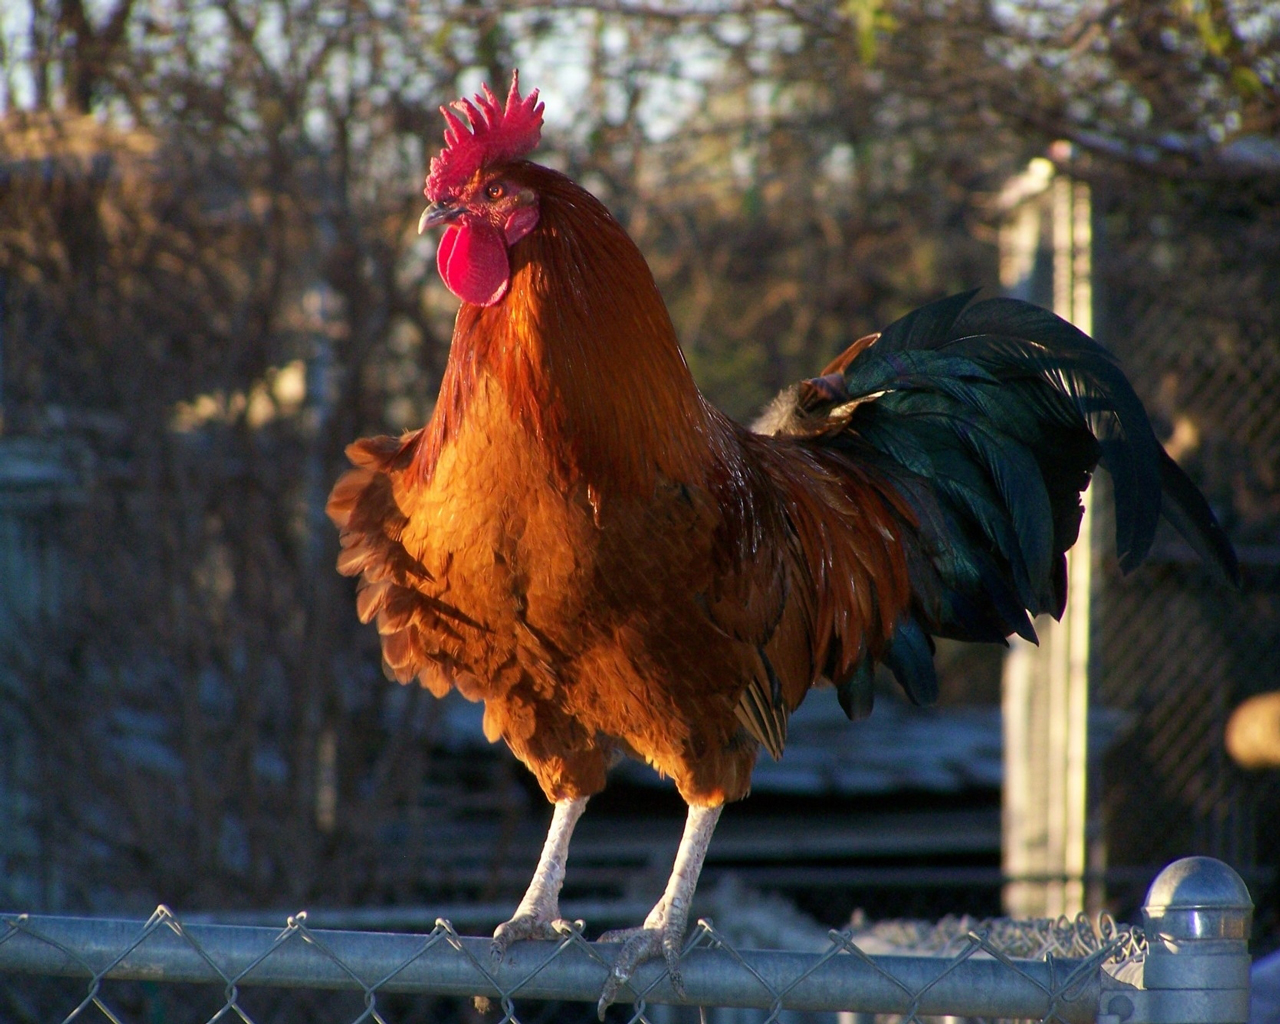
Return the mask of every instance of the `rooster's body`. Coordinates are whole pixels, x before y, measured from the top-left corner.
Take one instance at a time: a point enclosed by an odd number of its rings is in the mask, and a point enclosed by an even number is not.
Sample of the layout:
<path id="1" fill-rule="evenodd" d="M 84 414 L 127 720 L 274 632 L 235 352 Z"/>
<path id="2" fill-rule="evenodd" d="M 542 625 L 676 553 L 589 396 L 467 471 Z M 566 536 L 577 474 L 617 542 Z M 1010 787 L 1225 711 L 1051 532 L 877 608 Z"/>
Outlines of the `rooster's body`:
<path id="1" fill-rule="evenodd" d="M 677 948 L 704 851 L 722 804 L 745 796 L 760 745 L 781 757 L 788 716 L 816 683 L 831 683 L 850 718 L 870 712 L 873 666 L 886 663 L 918 703 L 935 696 L 931 635 L 1000 642 L 1014 632 L 1034 637 L 1028 613 L 1061 613 L 1066 597 L 1065 551 L 1076 540 L 1082 493 L 1100 456 L 1115 477 L 1118 546 L 1126 569 L 1144 557 L 1162 509 L 1201 552 L 1231 575 L 1233 557 L 1204 500 L 1157 443 L 1139 401 L 1105 350 L 1045 311 L 1006 299 L 967 305 L 968 295 L 933 304 L 853 346 L 822 375 L 780 396 L 759 434 L 736 425 L 703 400 L 687 371 L 663 302 L 640 252 L 599 202 L 564 176 L 521 159 L 535 141 L 539 111 L 513 87 L 505 110 L 490 97 L 470 108 L 471 134 L 456 121 L 428 182 L 428 223 L 449 223 L 439 258 L 445 282 L 463 298 L 439 400 L 428 426 L 403 438 L 360 440 L 348 450 L 356 466 L 335 487 L 329 510 L 342 532 L 341 571 L 362 576 L 358 614 L 378 623 L 387 670 L 398 679 L 484 701 L 486 737 L 506 741 L 557 808 L 543 858 L 522 907 L 494 938 L 497 954 L 513 939 L 547 934 L 555 922 L 569 834 L 588 797 L 604 788 L 607 768 L 622 755 L 641 758 L 672 779 L 692 811 L 668 892 L 623 949 L 602 1006 L 641 959 Z"/>

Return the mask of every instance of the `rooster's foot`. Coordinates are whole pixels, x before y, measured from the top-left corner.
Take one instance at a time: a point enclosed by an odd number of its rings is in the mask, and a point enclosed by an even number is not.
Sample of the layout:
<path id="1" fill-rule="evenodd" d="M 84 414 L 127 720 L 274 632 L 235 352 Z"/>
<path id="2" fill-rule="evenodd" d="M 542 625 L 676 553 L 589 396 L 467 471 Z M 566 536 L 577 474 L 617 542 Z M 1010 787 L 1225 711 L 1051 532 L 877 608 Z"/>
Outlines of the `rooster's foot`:
<path id="1" fill-rule="evenodd" d="M 489 949 L 494 964 L 501 960 L 512 943 L 525 939 L 554 939 L 573 926 L 560 915 L 558 900 L 564 877 L 569 841 L 576 823 L 587 803 L 587 797 L 561 799 L 556 802 L 546 841 L 534 876 L 526 893 L 512 918 L 496 929 Z"/>
<path id="2" fill-rule="evenodd" d="M 557 939 L 573 928 L 574 924 L 559 915 L 558 906 L 553 902 L 550 906 L 529 911 L 518 910 L 513 918 L 498 926 L 494 933 L 490 947 L 491 958 L 495 963 L 501 960 L 511 945 L 515 942 L 527 939 Z"/>
<path id="3" fill-rule="evenodd" d="M 668 920 L 653 922 L 653 914 L 643 927 L 608 932 L 600 937 L 599 942 L 622 943 L 598 1002 L 598 1018 L 603 1021 L 606 1008 L 614 1001 L 620 989 L 630 978 L 640 964 L 661 956 L 665 959 L 673 988 L 682 998 L 686 994 L 679 965 L 685 927 L 684 915 L 666 915 Z"/>
<path id="4" fill-rule="evenodd" d="M 598 1017 L 603 1022 L 605 1010 L 641 963 L 661 955 L 666 961 L 673 989 L 683 1000 L 685 989 L 679 963 L 691 902 L 710 838 L 722 809 L 722 805 L 707 807 L 691 805 L 672 873 L 663 896 L 650 912 L 641 928 L 607 933 L 599 941 L 623 943 L 598 1002 Z"/>

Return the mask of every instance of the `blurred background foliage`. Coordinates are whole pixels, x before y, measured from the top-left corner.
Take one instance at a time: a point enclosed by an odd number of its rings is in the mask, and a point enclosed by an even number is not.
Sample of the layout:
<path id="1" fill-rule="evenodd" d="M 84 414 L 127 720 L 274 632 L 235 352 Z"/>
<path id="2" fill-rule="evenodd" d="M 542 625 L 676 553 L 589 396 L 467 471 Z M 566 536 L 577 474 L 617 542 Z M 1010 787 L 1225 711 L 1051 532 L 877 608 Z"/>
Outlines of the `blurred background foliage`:
<path id="1" fill-rule="evenodd" d="M 381 679 L 375 635 L 354 620 L 351 583 L 333 572 L 336 538 L 321 511 L 350 439 L 419 426 L 430 413 L 457 305 L 434 274 L 434 239 L 415 235 L 425 163 L 441 139 L 440 103 L 521 70 L 525 87 L 541 87 L 548 121 L 539 158 L 584 182 L 617 214 L 650 259 L 699 382 L 714 401 L 744 420 L 781 386 L 815 372 L 843 346 L 922 302 L 975 285 L 998 290 L 998 197 L 1010 179 L 1054 143 L 1061 168 L 1093 184 L 1106 239 L 1097 271 L 1108 311 L 1097 330 L 1132 365 L 1149 339 L 1178 339 L 1160 374 L 1139 374 L 1139 388 L 1171 435 L 1188 403 L 1201 402 L 1184 447 L 1239 540 L 1264 547 L 1280 538 L 1280 416 L 1280 12 L 1267 0 L 887 0 L 535 3 L 480 0 L 55 0 L 4 5 L 0 109 L 0 442 L 47 473 L 47 499 L 10 512 L 25 533 L 0 634 L 8 805 L 0 900 L 30 910 L 147 908 L 158 894 L 186 908 L 421 899 L 411 874 L 388 864 L 386 823 L 412 816 L 533 813 L 507 760 L 444 770 L 431 755 L 438 705 Z M 1187 364 L 1212 362 L 1220 394 L 1246 400 L 1244 422 L 1185 392 Z"/>

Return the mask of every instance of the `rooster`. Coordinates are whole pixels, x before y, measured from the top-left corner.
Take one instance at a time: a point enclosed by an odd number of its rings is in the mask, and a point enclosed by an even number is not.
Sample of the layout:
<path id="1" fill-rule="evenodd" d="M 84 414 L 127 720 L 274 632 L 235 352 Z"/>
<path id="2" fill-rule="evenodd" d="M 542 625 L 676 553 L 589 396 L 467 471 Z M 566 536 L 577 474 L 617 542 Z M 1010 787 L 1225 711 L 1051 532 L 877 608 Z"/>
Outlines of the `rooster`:
<path id="1" fill-rule="evenodd" d="M 959 295 L 926 306 L 852 345 L 818 376 L 784 391 L 752 430 L 737 424 L 704 400 L 687 369 L 667 310 L 642 254 L 600 201 L 562 174 L 524 159 L 539 143 L 543 105 L 513 78 L 505 103 L 489 90 L 445 109 L 445 146 L 431 163 L 420 231 L 444 225 L 436 262 L 445 284 L 462 301 L 437 402 L 427 426 L 399 438 L 362 438 L 347 448 L 353 467 L 335 485 L 327 510 L 341 533 L 340 572 L 359 577 L 357 615 L 377 625 L 388 675 L 484 703 L 484 735 L 504 742 L 532 772 L 555 810 L 529 891 L 491 942 L 496 959 L 516 940 L 555 936 L 571 831 L 619 758 L 638 757 L 672 780 L 690 809 L 667 888 L 640 927 L 601 937 L 622 943 L 599 1003 L 601 1014 L 641 961 L 664 956 L 679 988 L 678 958 L 698 875 L 723 805 L 746 796 L 759 749 L 781 758 L 790 715 L 814 686 L 829 686 L 851 720 L 871 713 L 874 666 L 886 665 L 916 704 L 936 698 L 932 637 L 1003 643 L 1012 634 L 1035 639 L 1031 615 L 1064 611 L 1067 550 L 1077 538 L 1082 494 L 1100 461 L 1114 478 L 1117 552 L 1125 571 L 1144 560 L 1162 512 L 1221 577 L 1236 577 L 1235 555 L 1202 496 L 1157 441 L 1142 405 L 1112 356 L 1065 321 L 1024 302 Z"/>

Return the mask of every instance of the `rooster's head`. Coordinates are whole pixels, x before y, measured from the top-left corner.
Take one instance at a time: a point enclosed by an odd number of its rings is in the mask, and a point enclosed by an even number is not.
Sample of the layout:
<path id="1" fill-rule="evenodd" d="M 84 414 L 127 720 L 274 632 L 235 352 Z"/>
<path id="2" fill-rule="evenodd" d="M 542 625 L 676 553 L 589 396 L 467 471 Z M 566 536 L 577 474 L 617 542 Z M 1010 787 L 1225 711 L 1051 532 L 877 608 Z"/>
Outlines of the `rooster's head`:
<path id="1" fill-rule="evenodd" d="M 500 301 L 508 289 L 510 274 L 508 249 L 535 228 L 539 218 L 537 194 L 505 173 L 506 165 L 532 151 L 540 139 L 543 105 L 537 101 L 537 89 L 522 99 L 518 86 L 518 73 L 513 73 L 511 87 L 504 107 L 487 85 L 473 100 L 459 99 L 451 106 L 466 118 L 466 124 L 446 106 L 441 108 L 447 123 L 444 149 L 432 160 L 424 191 L 431 204 L 420 218 L 419 232 L 438 224 L 448 225 L 437 249 L 438 269 L 447 287 L 464 302 L 489 306 Z"/>

